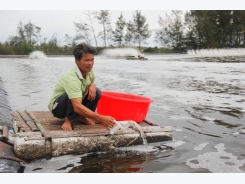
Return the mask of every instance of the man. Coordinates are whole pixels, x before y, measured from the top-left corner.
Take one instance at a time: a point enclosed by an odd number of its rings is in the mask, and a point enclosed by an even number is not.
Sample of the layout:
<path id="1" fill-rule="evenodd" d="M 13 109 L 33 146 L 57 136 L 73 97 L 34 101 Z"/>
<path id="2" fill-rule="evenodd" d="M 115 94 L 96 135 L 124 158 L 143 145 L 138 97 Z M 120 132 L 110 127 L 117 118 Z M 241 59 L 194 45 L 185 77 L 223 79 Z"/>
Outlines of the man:
<path id="1" fill-rule="evenodd" d="M 96 51 L 93 47 L 83 43 L 76 45 L 73 52 L 75 59 L 76 66 L 62 76 L 59 80 L 56 85 L 51 99 L 48 108 L 53 113 L 54 117 L 65 119 L 64 124 L 60 127 L 64 130 L 72 130 L 72 123 L 75 121 L 80 121 L 90 125 L 94 124 L 94 120 L 100 122 L 108 128 L 112 128 L 115 123 L 114 117 L 108 116 L 100 115 L 95 112 L 97 105 L 101 96 L 101 91 L 94 83 L 95 78 L 94 73 L 92 69 L 94 64 L 94 55 Z"/>

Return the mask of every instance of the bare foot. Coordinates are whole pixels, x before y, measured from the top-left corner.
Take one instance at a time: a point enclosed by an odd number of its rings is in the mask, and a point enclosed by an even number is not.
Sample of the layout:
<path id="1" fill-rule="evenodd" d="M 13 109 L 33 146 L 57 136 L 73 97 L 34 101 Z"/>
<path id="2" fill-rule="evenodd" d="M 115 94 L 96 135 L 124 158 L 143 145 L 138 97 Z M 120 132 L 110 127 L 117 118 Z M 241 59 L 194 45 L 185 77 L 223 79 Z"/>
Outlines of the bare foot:
<path id="1" fill-rule="evenodd" d="M 69 119 L 65 117 L 65 121 L 62 125 L 61 128 L 64 130 L 68 131 L 72 130 L 72 123 Z"/>
<path id="2" fill-rule="evenodd" d="M 89 125 L 94 125 L 95 124 L 91 119 L 87 118 L 81 116 L 81 121 L 86 124 Z"/>

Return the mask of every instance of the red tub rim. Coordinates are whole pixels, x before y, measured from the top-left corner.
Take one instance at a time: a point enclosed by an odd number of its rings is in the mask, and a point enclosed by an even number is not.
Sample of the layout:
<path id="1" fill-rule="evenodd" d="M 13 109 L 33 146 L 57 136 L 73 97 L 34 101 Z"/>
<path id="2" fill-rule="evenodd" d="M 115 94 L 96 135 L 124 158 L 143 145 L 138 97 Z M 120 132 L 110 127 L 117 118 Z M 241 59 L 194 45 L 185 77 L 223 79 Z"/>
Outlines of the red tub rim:
<path id="1" fill-rule="evenodd" d="M 142 102 L 152 103 L 153 101 L 154 100 L 148 97 L 137 95 L 126 93 L 111 91 L 102 91 L 102 95 L 105 96 L 115 99 L 120 99 L 125 101 L 125 100 L 127 101 Z M 110 94 L 114 94 L 125 95 L 129 97 L 132 96 L 132 97 L 136 97 L 136 99 L 132 98 L 125 98 L 120 96 L 116 96 L 110 95 Z M 111 93 L 109 94 L 107 93 Z"/>

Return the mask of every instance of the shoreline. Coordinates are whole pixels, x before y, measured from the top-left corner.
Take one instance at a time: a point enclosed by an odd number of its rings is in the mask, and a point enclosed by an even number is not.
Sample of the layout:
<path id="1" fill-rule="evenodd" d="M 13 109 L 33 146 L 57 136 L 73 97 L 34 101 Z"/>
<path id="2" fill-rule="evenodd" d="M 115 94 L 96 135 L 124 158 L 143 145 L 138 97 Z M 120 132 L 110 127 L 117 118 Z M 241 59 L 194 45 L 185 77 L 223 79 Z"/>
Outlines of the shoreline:
<path id="1" fill-rule="evenodd" d="M 0 58 L 28 58 L 28 56 L 26 55 L 0 55 Z"/>
<path id="2" fill-rule="evenodd" d="M 28 57 L 30 56 L 29 55 L 0 55 L 0 58 L 25 58 L 32 59 Z M 69 57 L 73 55 L 71 55 L 46 55 L 46 57 Z"/>

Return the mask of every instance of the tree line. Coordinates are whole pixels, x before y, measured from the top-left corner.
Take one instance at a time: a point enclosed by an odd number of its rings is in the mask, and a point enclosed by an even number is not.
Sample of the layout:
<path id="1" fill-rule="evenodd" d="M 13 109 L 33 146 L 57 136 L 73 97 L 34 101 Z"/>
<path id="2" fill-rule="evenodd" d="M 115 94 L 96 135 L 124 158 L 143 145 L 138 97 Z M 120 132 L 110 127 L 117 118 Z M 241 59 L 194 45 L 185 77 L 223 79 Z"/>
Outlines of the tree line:
<path id="1" fill-rule="evenodd" d="M 115 29 L 113 29 L 109 10 L 102 10 L 98 11 L 83 11 L 83 19 L 78 22 L 73 22 L 77 34 L 73 37 L 67 34 L 64 37 L 64 42 L 67 44 L 60 46 L 56 32 L 49 40 L 41 36 L 41 27 L 34 24 L 29 21 L 27 24 L 19 23 L 16 30 L 17 35 L 8 37 L 8 41 L 0 44 L 0 54 L 5 55 L 11 54 L 14 55 L 28 54 L 35 50 L 40 50 L 47 54 L 71 54 L 74 45 L 81 41 L 95 46 L 98 52 L 106 48 L 136 47 L 142 51 L 147 52 L 180 52 L 189 48 L 195 49 L 214 48 L 230 48 L 245 47 L 245 41 L 245 10 L 195 10 L 187 11 L 183 16 L 183 11 L 177 10 L 173 10 L 170 15 L 166 14 L 165 18 L 159 16 L 158 21 L 158 28 L 151 30 L 145 16 L 137 9 L 133 14 L 132 20 L 126 21 L 121 11 L 121 13 L 115 24 Z M 142 47 L 153 34 L 155 43 L 160 45 L 153 48 L 149 47 Z M 101 24 L 101 31 L 96 32 L 94 24 Z M 102 40 L 103 46 L 98 46 L 98 40 Z"/>

